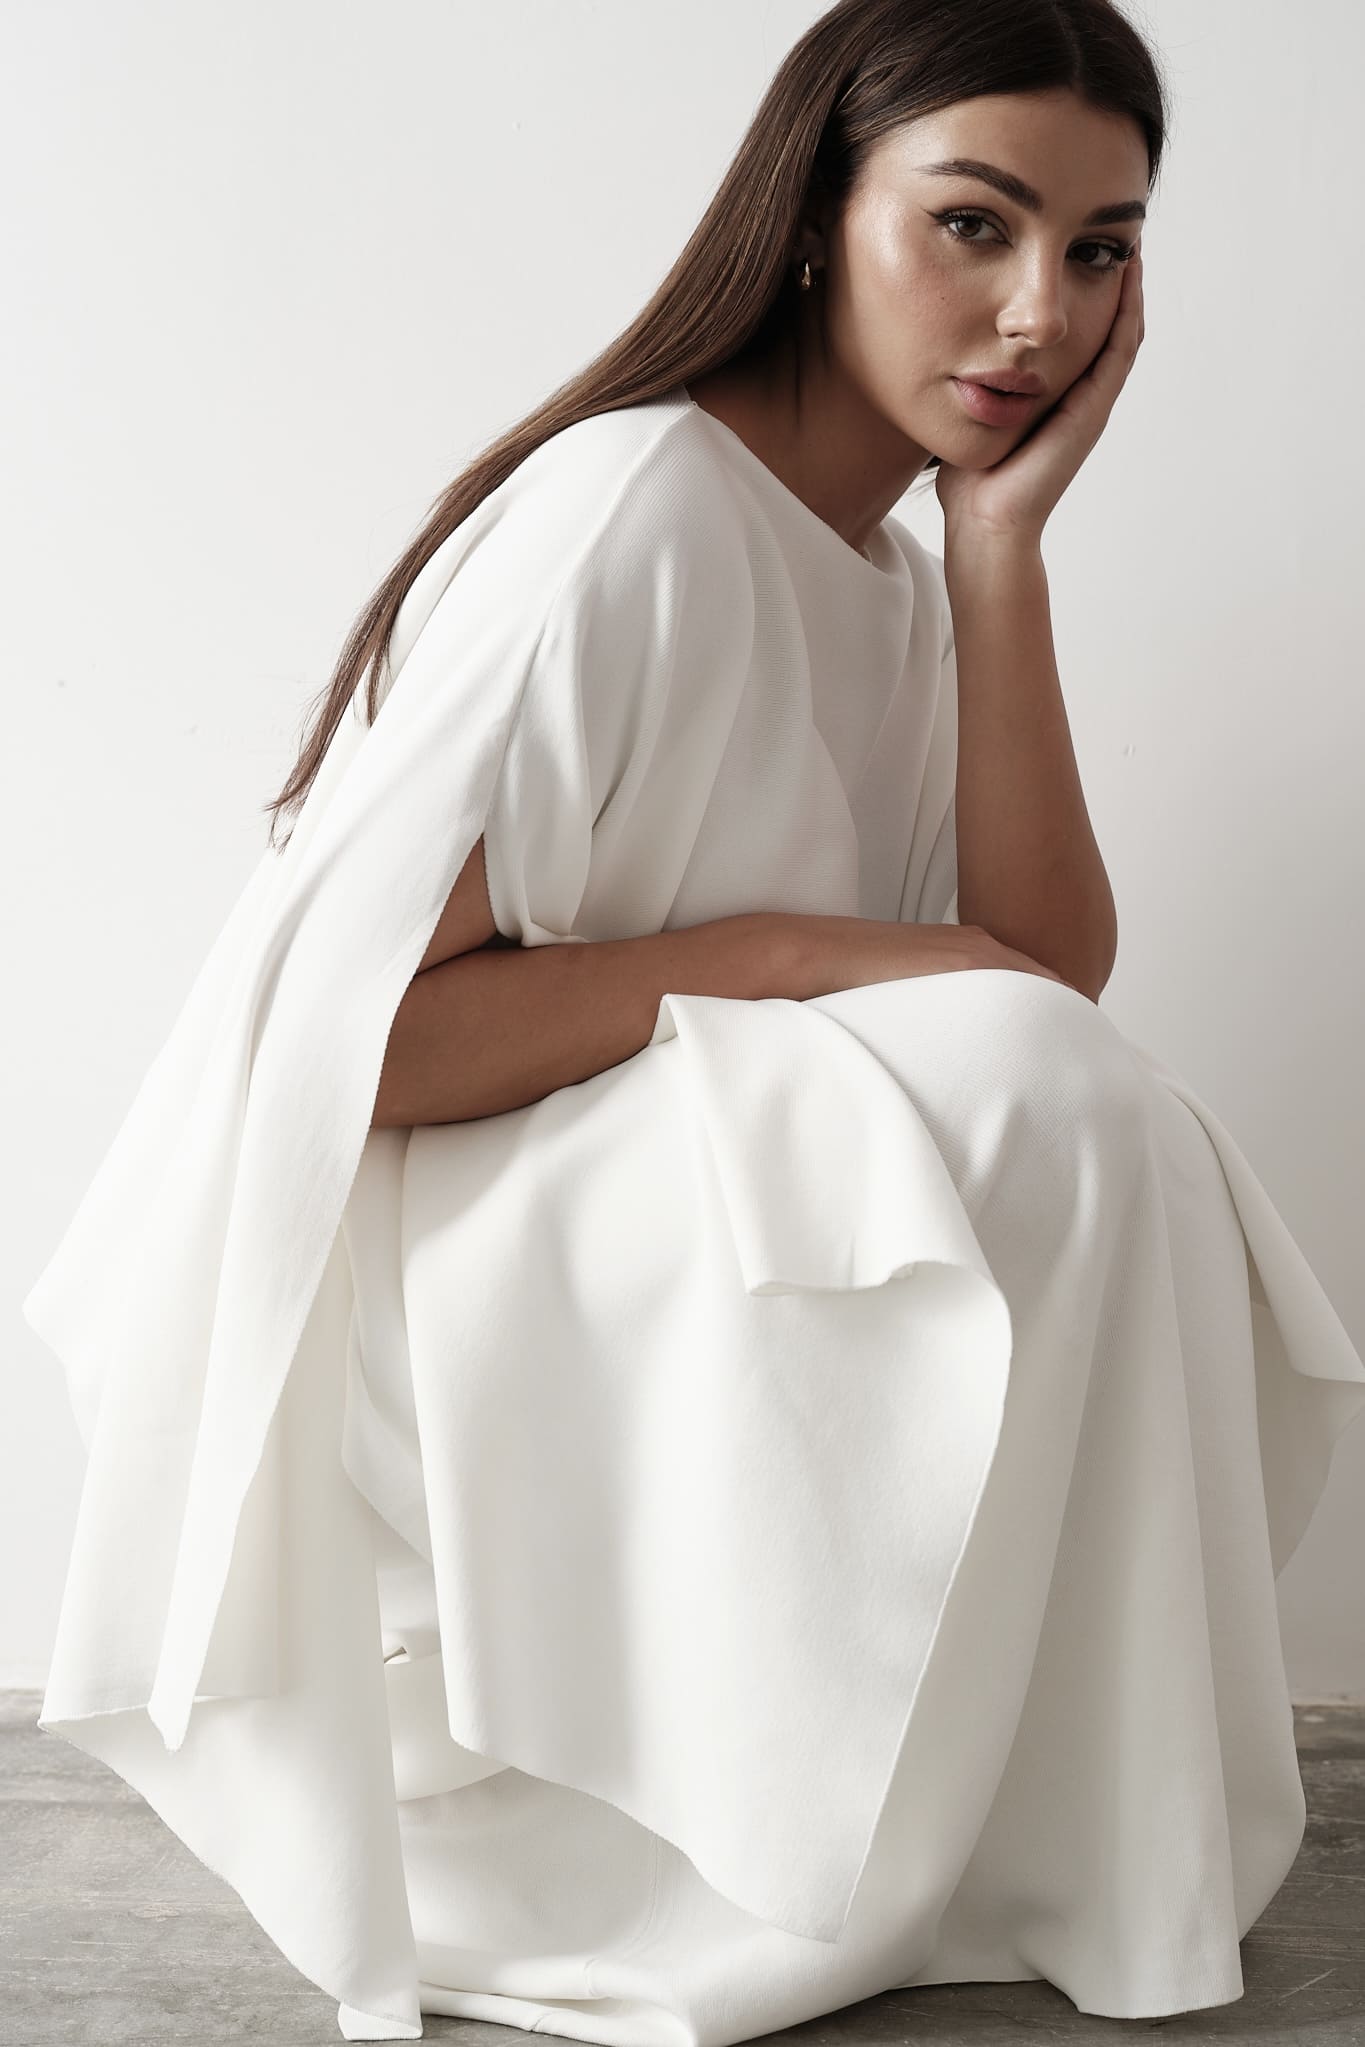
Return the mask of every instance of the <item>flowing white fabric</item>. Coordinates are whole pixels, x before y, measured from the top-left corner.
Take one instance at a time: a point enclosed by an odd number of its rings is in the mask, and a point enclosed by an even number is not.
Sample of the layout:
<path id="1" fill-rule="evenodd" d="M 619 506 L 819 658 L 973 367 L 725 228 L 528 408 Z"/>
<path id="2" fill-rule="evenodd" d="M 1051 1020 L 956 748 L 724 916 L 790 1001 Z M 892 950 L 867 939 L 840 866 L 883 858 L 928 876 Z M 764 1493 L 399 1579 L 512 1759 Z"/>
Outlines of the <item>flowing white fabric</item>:
<path id="1" fill-rule="evenodd" d="M 682 391 L 582 423 L 542 447 L 433 555 L 403 609 L 390 688 L 372 728 L 344 719 L 283 855 L 264 853 L 24 1313 L 62 1361 L 89 1460 L 41 1722 L 114 1766 L 244 1901 L 287 1956 L 335 1999 L 346 2038 L 418 2038 L 423 2010 L 465 2012 L 590 2040 L 724 2045 L 901 1982 L 1045 1973 L 1088 2011 L 1153 2016 L 1238 1995 L 1237 1941 L 1285 1875 L 1304 1823 L 1272 1591 L 1324 1484 L 1335 1438 L 1365 1400 L 1365 1367 L 1247 1162 L 1208 1108 L 1073 990 L 1005 971 L 910 978 L 800 1003 L 666 995 L 651 1044 L 613 1069 L 507 1115 L 409 1132 L 368 1130 L 389 1023 L 479 833 L 498 927 L 529 945 L 625 937 L 758 907 L 933 921 L 954 917 L 955 667 L 941 566 L 892 519 L 858 555 Z"/>
<path id="2" fill-rule="evenodd" d="M 407 1331 L 368 1329 L 358 1439 L 371 1437 L 371 1399 L 419 1457 L 359 1471 L 378 1507 L 405 1501 L 417 1555 L 392 1544 L 381 1570 L 401 1819 L 424 2008 L 611 2042 L 726 2041 L 770 2031 L 897 1984 L 1047 1976 L 1088 2012 L 1158 2016 L 1240 1996 L 1239 1944 L 1293 1863 L 1305 1821 L 1272 1589 L 1321 1479 L 1330 1431 L 1360 1404 L 1359 1368 L 1243 1156 L 1213 1115 L 1074 990 L 996 969 L 853 990 L 800 1005 L 666 998 L 679 1033 L 608 1074 L 479 1127 L 384 1133 L 393 1199 Z M 1341 1373 L 1310 1426 L 1284 1427 L 1287 1347 Z M 507 1238 L 538 1247 L 533 1285 L 494 1249 Z M 376 1264 L 363 1278 L 372 1305 L 395 1296 Z"/>

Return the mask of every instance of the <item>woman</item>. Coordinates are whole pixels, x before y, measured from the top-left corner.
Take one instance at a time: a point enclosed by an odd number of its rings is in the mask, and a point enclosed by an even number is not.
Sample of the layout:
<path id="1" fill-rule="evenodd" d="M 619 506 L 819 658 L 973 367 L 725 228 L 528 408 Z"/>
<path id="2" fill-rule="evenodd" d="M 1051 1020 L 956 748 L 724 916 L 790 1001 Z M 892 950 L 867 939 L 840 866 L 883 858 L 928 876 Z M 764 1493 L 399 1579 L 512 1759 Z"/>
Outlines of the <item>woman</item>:
<path id="1" fill-rule="evenodd" d="M 418 2037 L 427 2010 L 595 2041 L 723 2047 L 898 1985 L 1045 1976 L 1086 2012 L 1151 2018 L 1240 1996 L 1239 1941 L 1287 1874 L 1305 1822 L 1273 1595 L 1365 1389 L 1365 1367 L 1233 1139 L 1189 1089 L 1099 1012 L 1117 941 L 1112 898 L 1082 798 L 1053 657 L 1040 534 L 1107 420 L 1142 341 L 1140 229 L 1164 145 L 1163 97 L 1151 53 L 1103 0 L 842 0 L 786 57 L 706 217 L 652 302 L 612 349 L 457 480 L 358 622 L 275 814 L 301 806 L 283 851 L 266 851 L 26 1312 L 63 1361 L 91 1458 L 42 1721 L 122 1772 L 337 2003 L 346 2038 Z M 946 519 L 941 564 L 890 513 L 930 467 Z"/>

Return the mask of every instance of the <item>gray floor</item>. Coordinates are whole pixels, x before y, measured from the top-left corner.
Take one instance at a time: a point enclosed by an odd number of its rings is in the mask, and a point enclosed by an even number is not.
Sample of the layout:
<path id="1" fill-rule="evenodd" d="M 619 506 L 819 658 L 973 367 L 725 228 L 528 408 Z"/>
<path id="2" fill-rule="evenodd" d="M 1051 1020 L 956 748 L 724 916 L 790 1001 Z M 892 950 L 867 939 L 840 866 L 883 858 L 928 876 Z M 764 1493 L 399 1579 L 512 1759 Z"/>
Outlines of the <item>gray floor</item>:
<path id="1" fill-rule="evenodd" d="M 0 1692 L 0 1799 L 6 1820 L 0 1915 L 0 2047 L 107 2047 L 107 2043 L 195 2043 L 195 2047 L 336 2047 L 336 2005 L 281 1958 L 228 1886 L 207 1872 L 122 1780 L 59 1737 L 36 1729 L 40 1693 Z M 1117 2021 L 1079 2015 L 1066 1997 L 1045 1983 L 949 1985 L 886 1993 L 778 2035 L 811 2043 L 971 2042 L 978 2047 L 1020 2037 L 1090 2041 L 1161 2028 L 1170 2040 L 1312 2043 L 1312 2047 L 1365 2047 L 1365 1707 L 1299 1706 L 1296 1721 L 1309 1821 L 1298 1861 L 1266 1914 L 1242 1944 L 1245 1995 L 1234 2004 L 1171 2019 Z M 430 2017 L 424 2036 L 479 2047 L 511 2047 L 530 2036 L 518 2028 Z"/>

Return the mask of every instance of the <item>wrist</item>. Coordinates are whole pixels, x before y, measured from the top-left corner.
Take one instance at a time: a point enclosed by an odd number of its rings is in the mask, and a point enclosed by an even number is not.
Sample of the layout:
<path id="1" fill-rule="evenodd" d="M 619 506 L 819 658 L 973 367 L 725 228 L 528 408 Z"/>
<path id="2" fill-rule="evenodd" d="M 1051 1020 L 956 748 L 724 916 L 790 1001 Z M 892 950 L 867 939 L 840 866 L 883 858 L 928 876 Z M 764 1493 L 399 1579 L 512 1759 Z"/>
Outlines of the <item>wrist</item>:
<path id="1" fill-rule="evenodd" d="M 1001 529 L 969 523 L 949 526 L 945 531 L 944 559 L 945 575 L 973 573 L 978 567 L 989 571 L 995 566 L 1040 565 L 1042 561 L 1042 536 L 1040 531 L 1018 528 Z"/>

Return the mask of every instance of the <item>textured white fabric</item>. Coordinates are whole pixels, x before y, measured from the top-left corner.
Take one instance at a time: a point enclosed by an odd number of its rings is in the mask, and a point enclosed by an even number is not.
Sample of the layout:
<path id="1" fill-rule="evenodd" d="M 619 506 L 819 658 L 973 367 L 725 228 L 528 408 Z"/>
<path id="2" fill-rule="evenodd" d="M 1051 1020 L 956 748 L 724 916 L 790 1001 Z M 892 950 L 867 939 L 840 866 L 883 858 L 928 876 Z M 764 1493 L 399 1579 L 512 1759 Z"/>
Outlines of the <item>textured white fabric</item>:
<path id="1" fill-rule="evenodd" d="M 596 2040 L 720 2047 L 901 1982 L 1045 1974 L 1088 2011 L 1145 2017 L 1239 1994 L 1237 1940 L 1284 1878 L 1304 1823 L 1272 1590 L 1321 1493 L 1335 1438 L 1365 1400 L 1365 1366 L 1240 1151 L 1206 1106 L 1073 990 L 1004 970 L 917 977 L 798 1003 L 666 995 L 650 1044 L 615 1068 L 507 1115 L 407 1132 L 367 1128 L 390 1020 L 479 832 L 498 926 L 527 945 L 631 936 L 756 907 L 931 921 L 955 918 L 955 669 L 942 566 L 894 519 L 858 554 L 682 391 L 579 424 L 535 452 L 426 565 L 399 621 L 394 680 L 373 728 L 345 718 L 283 855 L 264 854 L 24 1313 L 61 1359 L 89 1459 L 42 1721 L 119 1770 L 242 1898 L 291 1961 L 336 1998 L 346 2038 L 418 2037 L 425 2008 Z"/>

